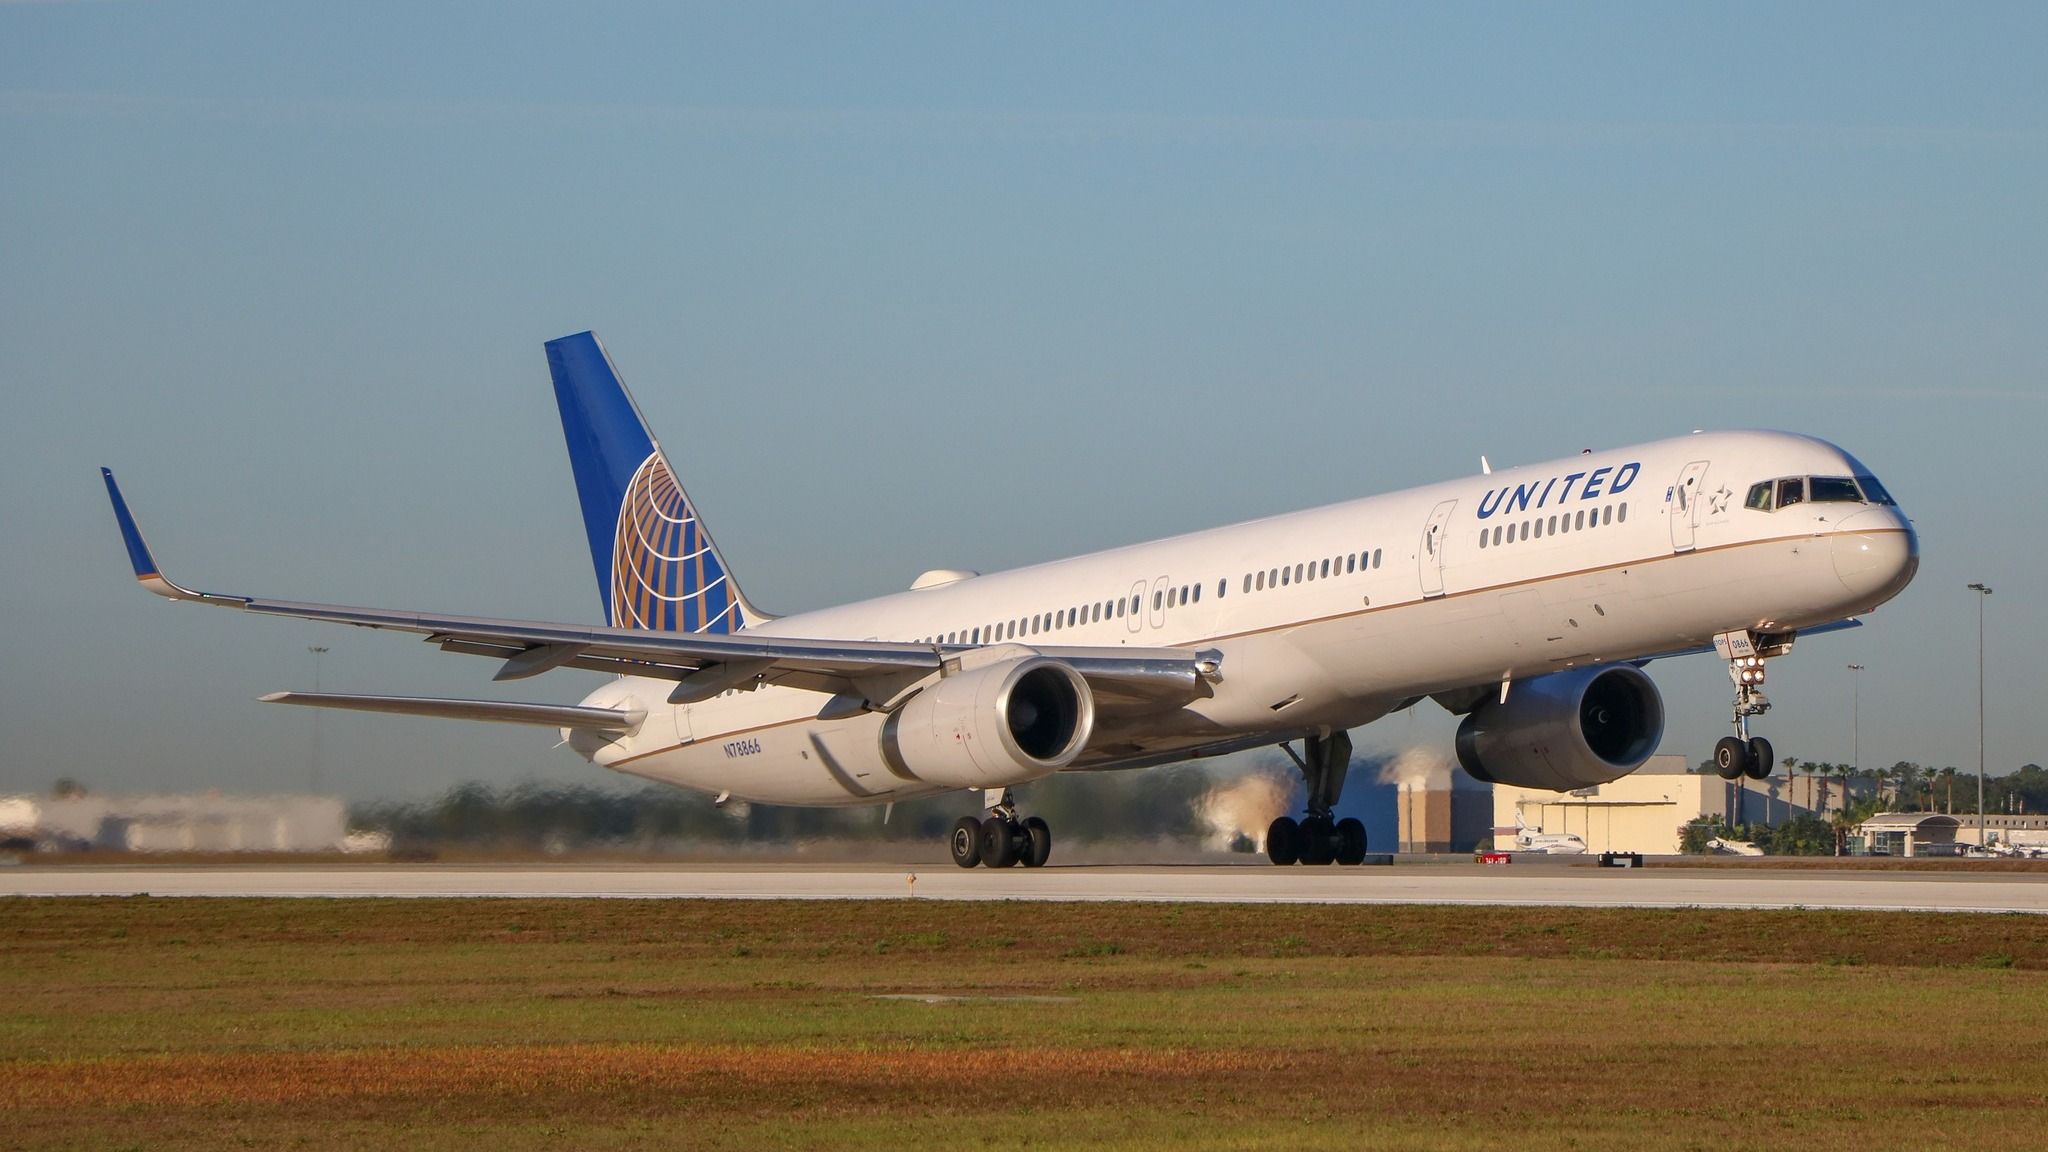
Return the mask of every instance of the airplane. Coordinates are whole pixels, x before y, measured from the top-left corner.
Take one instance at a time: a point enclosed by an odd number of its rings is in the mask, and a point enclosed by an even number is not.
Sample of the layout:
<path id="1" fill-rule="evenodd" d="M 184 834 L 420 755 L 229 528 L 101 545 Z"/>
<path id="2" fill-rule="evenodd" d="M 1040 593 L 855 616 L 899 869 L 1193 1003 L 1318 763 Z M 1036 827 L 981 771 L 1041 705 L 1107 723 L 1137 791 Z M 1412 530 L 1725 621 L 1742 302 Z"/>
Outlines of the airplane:
<path id="1" fill-rule="evenodd" d="M 1641 766 L 1662 738 L 1664 702 L 1641 666 L 1656 658 L 1717 651 L 1735 689 L 1731 734 L 1714 751 L 1723 777 L 1768 776 L 1775 754 L 1748 724 L 1770 706 L 1761 689 L 1766 661 L 1789 653 L 1797 636 L 1847 627 L 1906 588 L 1919 564 L 1916 532 L 1870 469 L 1826 440 L 1775 431 L 1707 432 L 1502 470 L 1375 496 L 1003 572 L 927 570 L 903 593 L 777 618 L 749 601 L 595 334 L 583 332 L 544 345 L 606 619 L 603 627 L 357 607 L 194 591 L 162 573 L 110 471 L 101 471 L 136 579 L 165 598 L 421 635 L 444 650 L 500 660 L 494 680 L 518 680 L 565 666 L 617 674 L 575 705 L 286 691 L 266 702 L 558 727 L 570 749 L 597 766 L 730 799 L 808 807 L 873 805 L 978 789 L 986 817 L 961 817 L 948 840 L 959 867 L 1044 866 L 1053 843 L 1045 820 L 1019 814 L 1018 788 L 1060 772 L 1140 768 L 1279 745 L 1305 780 L 1304 813 L 1275 819 L 1266 841 L 1273 864 L 1362 863 L 1367 841 L 1360 821 L 1333 818 L 1351 756 L 1350 730 L 1429 698 L 1462 718 L 1455 740 L 1460 763 L 1479 781 L 1566 791 L 1616 780 Z"/>
<path id="2" fill-rule="evenodd" d="M 1707 841 L 1706 846 L 1711 853 L 1749 857 L 1759 857 L 1765 855 L 1764 851 L 1753 842 L 1741 841 L 1726 838 L 1716 837 Z"/>
<path id="3" fill-rule="evenodd" d="M 1517 853 L 1530 854 L 1577 855 L 1587 853 L 1588 848 L 1583 838 L 1576 834 L 1566 833 L 1549 833 L 1539 830 L 1528 829 L 1521 815 L 1517 813 L 1513 833 L 1512 850 Z"/>

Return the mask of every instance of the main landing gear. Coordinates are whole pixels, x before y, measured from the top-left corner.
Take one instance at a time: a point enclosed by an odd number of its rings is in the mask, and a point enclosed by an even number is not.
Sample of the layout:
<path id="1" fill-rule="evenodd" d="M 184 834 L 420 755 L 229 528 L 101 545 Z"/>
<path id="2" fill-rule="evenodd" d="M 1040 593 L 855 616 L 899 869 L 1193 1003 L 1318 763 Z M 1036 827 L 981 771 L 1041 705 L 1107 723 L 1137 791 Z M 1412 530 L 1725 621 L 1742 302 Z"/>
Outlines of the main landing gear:
<path id="1" fill-rule="evenodd" d="M 989 791 L 990 813 L 986 820 L 967 815 L 957 821 L 950 836 L 949 847 L 953 862 L 963 869 L 983 865 L 992 868 L 1007 868 L 1018 864 L 1031 869 L 1044 866 L 1051 852 L 1052 838 L 1047 822 L 1036 816 L 1020 819 L 1006 789 Z"/>
<path id="2" fill-rule="evenodd" d="M 1748 633 L 1732 633 L 1716 636 L 1716 648 L 1727 659 L 1730 678 L 1735 690 L 1732 720 L 1736 735 L 1720 739 L 1715 746 L 1714 761 L 1718 775 L 1730 781 L 1745 777 L 1759 781 L 1770 777 L 1775 765 L 1775 753 L 1769 740 L 1749 734 L 1749 718 L 1767 712 L 1772 706 L 1760 688 L 1765 679 L 1765 656 L 1778 655 L 1790 648 L 1790 637 L 1753 637 Z"/>
<path id="3" fill-rule="evenodd" d="M 1298 755 L 1287 744 L 1280 745 L 1303 771 L 1307 786 L 1307 815 L 1299 821 L 1285 815 L 1273 821 L 1267 832 L 1267 854 L 1274 865 L 1362 864 L 1368 848 L 1364 824 L 1353 818 L 1332 821 L 1331 811 L 1340 797 L 1352 750 L 1349 734 L 1341 731 L 1325 736 L 1309 736 L 1304 741 L 1304 754 Z"/>

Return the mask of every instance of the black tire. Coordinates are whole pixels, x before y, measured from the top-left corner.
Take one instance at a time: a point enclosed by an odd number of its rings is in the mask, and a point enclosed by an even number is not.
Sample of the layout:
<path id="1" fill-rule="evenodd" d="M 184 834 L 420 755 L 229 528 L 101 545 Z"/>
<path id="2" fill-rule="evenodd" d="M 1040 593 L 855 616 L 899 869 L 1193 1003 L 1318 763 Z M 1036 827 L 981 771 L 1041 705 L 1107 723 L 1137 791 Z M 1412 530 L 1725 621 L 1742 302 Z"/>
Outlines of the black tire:
<path id="1" fill-rule="evenodd" d="M 1298 823 L 1290 817 L 1283 816 L 1274 820 L 1269 826 L 1267 837 L 1267 855 L 1274 865 L 1289 866 L 1298 862 L 1300 854 L 1300 832 Z"/>
<path id="2" fill-rule="evenodd" d="M 1354 818 L 1346 818 L 1337 822 L 1335 829 L 1337 841 L 1336 860 L 1339 865 L 1354 866 L 1362 864 L 1367 853 L 1367 834 L 1362 822 Z"/>
<path id="3" fill-rule="evenodd" d="M 974 868 L 981 863 L 982 822 L 977 818 L 967 815 L 956 822 L 949 837 L 949 849 L 953 862 L 961 868 Z"/>
<path id="4" fill-rule="evenodd" d="M 1745 774 L 1749 761 L 1748 746 L 1740 739 L 1732 736 L 1723 738 L 1716 743 L 1714 759 L 1718 775 L 1727 780 L 1734 780 Z"/>
<path id="5" fill-rule="evenodd" d="M 1754 737 L 1748 741 L 1747 749 L 1748 763 L 1745 768 L 1745 772 L 1751 779 L 1760 780 L 1768 778 L 1773 772 L 1775 765 L 1774 749 L 1768 740 L 1761 737 Z"/>
<path id="6" fill-rule="evenodd" d="M 1336 834 L 1332 822 L 1326 817 L 1312 817 L 1301 822 L 1300 860 L 1305 865 L 1318 866 L 1332 864 L 1336 854 Z"/>
<path id="7" fill-rule="evenodd" d="M 992 816 L 982 824 L 981 857 L 983 865 L 990 868 L 1007 868 L 1016 864 L 1019 858 L 1018 843 L 1021 831 L 1016 825 L 998 816 Z"/>
<path id="8" fill-rule="evenodd" d="M 1035 815 L 1022 822 L 1028 845 L 1020 863 L 1029 868 L 1043 867 L 1049 858 L 1052 847 L 1052 836 L 1047 822 Z"/>

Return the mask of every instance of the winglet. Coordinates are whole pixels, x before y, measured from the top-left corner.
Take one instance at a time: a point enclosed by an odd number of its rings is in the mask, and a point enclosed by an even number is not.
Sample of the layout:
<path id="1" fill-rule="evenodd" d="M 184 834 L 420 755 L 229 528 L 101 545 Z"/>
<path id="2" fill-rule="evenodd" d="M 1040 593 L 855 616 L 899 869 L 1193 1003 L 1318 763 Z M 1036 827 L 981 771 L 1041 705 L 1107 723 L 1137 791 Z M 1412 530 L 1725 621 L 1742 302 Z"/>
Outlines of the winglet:
<path id="1" fill-rule="evenodd" d="M 136 579 L 148 590 L 160 596 L 176 600 L 194 600 L 245 605 L 246 598 L 203 593 L 182 587 L 163 576 L 142 536 L 115 478 L 110 469 L 102 467 L 101 471 Z"/>
<path id="2" fill-rule="evenodd" d="M 137 579 L 144 580 L 159 576 L 158 568 L 136 524 L 111 470 L 102 466 L 101 471 L 116 518 Z"/>

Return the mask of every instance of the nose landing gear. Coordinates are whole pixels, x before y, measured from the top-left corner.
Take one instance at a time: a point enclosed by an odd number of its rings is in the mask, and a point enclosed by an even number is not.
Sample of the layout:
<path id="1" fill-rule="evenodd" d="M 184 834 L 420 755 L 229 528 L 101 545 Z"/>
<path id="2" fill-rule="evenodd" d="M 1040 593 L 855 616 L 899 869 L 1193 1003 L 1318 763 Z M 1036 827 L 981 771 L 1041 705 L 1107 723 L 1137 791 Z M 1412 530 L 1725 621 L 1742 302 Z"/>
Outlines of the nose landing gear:
<path id="1" fill-rule="evenodd" d="M 1367 839 L 1363 823 L 1352 817 L 1333 821 L 1331 812 L 1340 797 L 1352 749 L 1349 733 L 1340 731 L 1327 736 L 1309 736 L 1304 741 L 1304 755 L 1298 755 L 1286 743 L 1280 746 L 1303 772 L 1307 786 L 1307 815 L 1300 821 L 1283 815 L 1268 826 L 1267 855 L 1275 865 L 1363 864 L 1367 851 Z"/>
<path id="2" fill-rule="evenodd" d="M 1716 635 L 1715 646 L 1728 662 L 1728 671 L 1735 690 L 1732 719 L 1736 734 L 1716 742 L 1714 761 L 1718 774 L 1731 781 L 1745 776 L 1757 780 L 1769 778 L 1775 766 L 1775 755 L 1770 741 L 1750 734 L 1749 718 L 1768 712 L 1772 705 L 1761 689 L 1765 678 L 1765 658 L 1783 654 L 1791 648 L 1791 634 L 1760 636 L 1745 631 Z"/>

